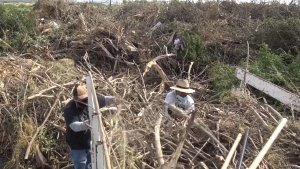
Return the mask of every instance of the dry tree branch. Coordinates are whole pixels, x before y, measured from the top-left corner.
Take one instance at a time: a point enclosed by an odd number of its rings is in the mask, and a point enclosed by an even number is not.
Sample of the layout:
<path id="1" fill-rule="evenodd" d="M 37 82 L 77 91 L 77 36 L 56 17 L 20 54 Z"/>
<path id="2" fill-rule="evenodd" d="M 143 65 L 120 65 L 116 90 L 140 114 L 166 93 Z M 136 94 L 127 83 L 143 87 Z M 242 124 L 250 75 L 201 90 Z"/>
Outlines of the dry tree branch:
<path id="1" fill-rule="evenodd" d="M 190 79 L 191 79 L 190 76 L 190 72 L 192 67 L 194 63 L 195 62 L 191 62 L 189 66 L 188 73 L 188 82 L 190 83 L 191 82 Z"/>
<path id="2" fill-rule="evenodd" d="M 162 137 L 161 140 L 165 141 L 166 142 L 176 148 L 178 146 L 176 144 L 171 141 L 167 139 Z M 186 149 L 182 149 L 183 154 L 184 154 L 189 158 L 193 158 L 193 157 Z"/>
<path id="3" fill-rule="evenodd" d="M 30 151 L 32 145 L 36 137 L 39 132 L 44 126 L 46 122 L 50 116 L 55 107 L 59 100 L 59 98 L 63 91 L 60 91 L 58 95 L 57 94 L 57 98 L 52 106 L 49 111 L 46 117 L 43 122 L 37 129 L 33 136 L 32 135 L 31 141 L 30 141 L 26 151 L 24 159 L 28 159 L 28 158 Z"/>
<path id="4" fill-rule="evenodd" d="M 175 54 L 164 54 L 166 55 L 162 55 L 158 56 L 149 62 L 147 64 L 144 72 L 142 76 L 146 76 L 145 75 L 151 68 L 153 66 L 159 74 L 162 79 L 162 81 L 160 85 L 160 88 L 158 93 L 162 93 L 164 91 L 165 87 L 165 83 L 169 83 L 167 84 L 171 85 L 169 84 L 170 82 L 167 76 L 162 69 L 156 62 L 158 60 L 165 57 L 175 56 Z"/>
<path id="5" fill-rule="evenodd" d="M 156 61 L 153 65 L 156 70 L 156 72 L 157 70 L 164 83 L 161 84 L 165 85 L 163 84 L 165 83 L 169 83 L 169 80 L 167 76 L 159 65 L 156 64 Z"/>
<path id="6" fill-rule="evenodd" d="M 182 136 L 181 136 L 179 144 L 178 143 L 177 148 L 176 150 L 172 156 L 172 157 L 169 164 L 165 166 L 167 166 L 169 168 L 175 168 L 177 164 L 177 162 L 181 154 L 181 151 L 183 147 L 184 143 L 185 140 L 187 136 L 189 131 L 190 131 L 191 127 L 193 124 L 195 118 L 196 112 L 194 111 L 188 121 L 188 124 L 186 128 L 183 132 Z"/>
<path id="7" fill-rule="evenodd" d="M 163 115 L 159 114 L 159 117 L 157 121 L 156 122 L 154 135 L 155 137 L 155 143 L 154 143 L 155 145 L 156 153 L 158 160 L 158 165 L 161 166 L 164 164 L 163 154 L 162 152 L 160 138 L 160 125 L 162 120 L 162 116 Z"/>
<path id="8" fill-rule="evenodd" d="M 174 31 L 170 37 L 168 43 L 167 41 L 167 45 L 171 44 L 173 40 L 176 33 L 176 31 Z"/>
<path id="9" fill-rule="evenodd" d="M 79 15 L 79 17 L 83 25 L 83 27 L 85 31 L 89 31 L 86 24 L 84 17 L 81 12 Z"/>
<path id="10" fill-rule="evenodd" d="M 129 65 L 134 65 L 134 63 L 126 61 L 123 61 L 112 56 L 112 55 L 107 49 L 105 46 L 104 47 L 102 43 L 98 45 L 100 46 L 100 47 L 107 55 L 107 57 L 112 59 L 117 60 L 120 62 L 125 63 Z"/>
<path id="11" fill-rule="evenodd" d="M 111 131 L 111 137 L 113 134 L 112 135 L 113 131 L 118 131 L 120 129 L 119 124 L 120 123 L 121 123 L 120 119 L 119 117 L 121 113 L 122 107 L 121 105 L 117 105 L 117 111 L 115 117 L 116 117 L 115 124 L 113 127 L 113 129 Z M 113 147 L 112 141 L 112 137 L 108 139 L 111 139 L 107 142 L 111 143 L 109 144 L 109 148 L 110 148 L 116 160 L 116 162 L 118 166 L 118 168 L 122 169 L 121 168 L 121 165 L 118 159 L 117 154 L 119 153 L 116 153 Z M 124 147 L 126 146 L 124 143 Z"/>
<path id="12" fill-rule="evenodd" d="M 219 119 L 216 125 L 216 129 L 217 127 L 216 131 L 217 139 L 220 140 L 220 134 L 218 133 L 220 133 L 219 129 L 220 127 L 221 119 Z"/>
<path id="13" fill-rule="evenodd" d="M 208 142 L 209 142 L 210 138 L 207 139 L 207 140 L 203 145 L 198 151 L 195 156 L 194 156 L 190 162 L 191 165 L 194 166 L 194 162 L 196 158 L 200 153 L 204 147 L 205 147 Z"/>
<path id="14" fill-rule="evenodd" d="M 209 67 L 209 65 L 206 65 L 204 69 L 199 73 L 198 72 L 197 76 L 196 76 L 192 79 L 195 79 L 202 75 L 205 71 L 206 73 L 206 71 Z M 203 83 L 203 82 L 202 81 L 202 83 Z"/>
<path id="15" fill-rule="evenodd" d="M 39 92 L 39 93 L 28 97 L 28 100 L 35 99 L 33 98 L 40 97 L 52 97 L 54 96 L 50 96 L 44 95 L 42 94 L 44 93 L 51 90 L 56 88 L 58 87 L 69 86 L 73 85 L 77 83 L 77 81 L 71 81 L 73 82 L 69 82 L 61 85 L 52 86 Z"/>
<path id="16" fill-rule="evenodd" d="M 149 62 L 147 64 L 145 70 L 143 74 L 144 77 L 146 73 L 151 69 L 152 65 L 157 65 L 156 61 L 165 57 L 175 56 L 175 54 L 164 54 L 166 55 L 161 55 L 156 57 Z"/>
<path id="17" fill-rule="evenodd" d="M 66 133 L 66 129 L 63 127 L 58 125 L 53 122 L 49 122 L 50 125 L 51 123 L 51 125 L 64 133 Z"/>
<path id="18" fill-rule="evenodd" d="M 112 40 L 108 38 L 104 38 L 104 40 L 108 42 L 110 45 L 111 43 L 111 45 L 116 51 L 120 51 L 119 50 L 113 43 Z"/>
<path id="19" fill-rule="evenodd" d="M 144 162 L 143 163 L 144 165 L 151 169 L 155 169 L 155 168 Z"/>
<path id="20" fill-rule="evenodd" d="M 195 127 L 196 127 L 202 131 L 206 134 L 214 141 L 220 146 L 220 151 L 223 153 L 224 150 L 224 155 L 228 153 L 228 151 L 221 143 L 212 133 L 206 126 L 205 128 L 205 124 L 203 124 L 198 120 L 196 121 L 194 121 L 194 123 Z M 189 118 L 189 117 L 186 113 L 186 112 L 174 106 L 170 105 L 169 106 L 169 107 L 172 111 L 176 117 L 181 118 Z"/>
<path id="21" fill-rule="evenodd" d="M 70 164 L 66 166 L 61 168 L 62 169 L 69 169 L 69 168 L 74 166 L 74 164 Z"/>
<path id="22" fill-rule="evenodd" d="M 261 116 L 259 114 L 253 107 L 249 106 L 249 107 L 257 118 L 258 118 L 262 125 L 263 124 L 264 126 L 268 126 Z"/>
<path id="23" fill-rule="evenodd" d="M 113 69 L 113 74 L 115 74 L 116 69 L 119 57 L 119 55 L 117 55 L 116 58 Z"/>
<path id="24" fill-rule="evenodd" d="M 277 119 L 268 111 L 265 112 L 272 118 L 270 119 L 272 119 L 278 124 L 279 123 Z"/>
<path id="25" fill-rule="evenodd" d="M 279 118 L 280 121 L 283 117 L 282 116 L 282 115 L 271 106 L 267 104 L 261 104 L 261 106 L 263 106 L 266 110 L 267 111 L 273 114 L 278 118 Z"/>
<path id="26" fill-rule="evenodd" d="M 35 154 L 36 163 L 36 167 L 39 167 L 44 168 L 46 164 L 46 158 L 45 158 L 40 150 L 39 146 L 37 145 L 36 144 L 35 151 L 36 151 Z"/>
<path id="27" fill-rule="evenodd" d="M 98 109 L 101 111 L 99 112 L 114 110 L 112 111 L 117 111 L 118 110 L 117 107 L 105 107 Z"/>
<path id="28" fill-rule="evenodd" d="M 160 88 L 158 93 L 162 93 L 164 91 L 165 87 L 165 83 L 170 83 L 170 82 L 167 76 L 162 69 L 156 62 L 158 60 L 164 57 L 169 56 L 174 56 L 174 54 L 165 54 L 167 55 L 162 55 L 158 56 L 151 61 L 147 63 L 145 70 L 143 74 L 144 77 L 145 75 L 151 68 L 153 66 L 159 74 L 162 79 L 162 81 L 160 85 Z"/>
<path id="29" fill-rule="evenodd" d="M 145 84 L 144 79 L 138 66 L 135 62 L 134 63 L 136 66 L 140 75 L 142 82 L 143 86 L 143 90 L 145 101 L 143 98 L 144 101 L 148 102 L 146 90 L 146 88 Z"/>
<path id="30" fill-rule="evenodd" d="M 220 147 L 221 148 L 218 147 L 223 155 L 227 154 L 228 152 L 228 150 L 222 145 L 218 139 L 216 139 L 214 135 L 204 127 L 200 124 L 194 121 L 196 113 L 195 110 L 192 114 L 190 118 L 189 117 L 188 113 L 178 108 L 173 105 L 168 105 L 169 107 L 172 111 L 175 117 L 180 117 L 189 118 L 188 124 L 186 128 L 183 132 L 183 134 L 178 145 L 177 146 L 176 150 L 173 154 L 171 159 L 169 163 L 165 163 L 162 167 L 162 169 L 164 169 L 175 168 L 183 147 L 184 141 L 192 125 L 195 123 L 196 127 L 197 127 L 211 137 L 211 139 L 215 141 Z M 210 101 L 214 98 L 220 94 L 217 94 L 209 99 L 201 105 L 205 104 Z M 225 153 L 223 152 L 224 150 L 225 152 Z"/>

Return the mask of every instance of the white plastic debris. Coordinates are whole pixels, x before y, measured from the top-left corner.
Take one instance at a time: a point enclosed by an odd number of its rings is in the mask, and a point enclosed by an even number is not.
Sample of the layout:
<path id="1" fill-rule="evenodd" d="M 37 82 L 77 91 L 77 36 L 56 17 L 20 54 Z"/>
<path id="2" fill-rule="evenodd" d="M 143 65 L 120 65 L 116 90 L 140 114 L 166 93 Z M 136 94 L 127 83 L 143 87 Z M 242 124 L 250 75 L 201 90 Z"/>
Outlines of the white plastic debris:
<path id="1" fill-rule="evenodd" d="M 157 28 L 163 23 L 159 22 L 151 28 L 145 35 L 149 35 L 150 34 L 151 35 L 153 31 L 157 29 Z"/>
<path id="2" fill-rule="evenodd" d="M 151 28 L 152 31 L 156 30 L 162 23 L 160 22 L 158 22 L 155 26 Z"/>
<path id="3" fill-rule="evenodd" d="M 59 26 L 56 22 L 52 21 L 49 23 L 55 28 L 59 28 Z"/>

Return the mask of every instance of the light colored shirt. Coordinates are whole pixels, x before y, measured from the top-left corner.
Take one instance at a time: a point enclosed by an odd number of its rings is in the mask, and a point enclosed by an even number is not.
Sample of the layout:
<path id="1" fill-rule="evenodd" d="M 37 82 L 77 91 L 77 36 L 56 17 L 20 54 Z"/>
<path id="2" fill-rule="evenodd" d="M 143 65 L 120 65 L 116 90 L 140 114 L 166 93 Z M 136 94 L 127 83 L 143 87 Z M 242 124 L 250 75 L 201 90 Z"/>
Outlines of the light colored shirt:
<path id="1" fill-rule="evenodd" d="M 176 91 L 172 90 L 174 91 L 169 92 L 166 96 L 165 101 L 167 104 L 165 106 L 165 113 L 168 114 L 168 105 L 172 105 L 177 107 L 180 108 L 185 111 L 189 110 L 193 110 L 195 109 L 194 105 L 194 101 L 193 98 L 188 95 L 186 97 L 188 98 L 184 101 L 180 101 L 176 96 Z"/>
<path id="2" fill-rule="evenodd" d="M 110 106 L 110 105 L 114 104 L 114 98 L 116 97 L 112 96 L 104 96 L 105 98 L 105 104 L 106 106 Z"/>
<path id="3" fill-rule="evenodd" d="M 88 126 L 85 124 L 89 124 L 89 120 L 85 120 L 84 122 L 80 122 L 78 121 L 74 122 L 69 125 L 72 130 L 76 132 L 83 131 L 88 129 Z"/>

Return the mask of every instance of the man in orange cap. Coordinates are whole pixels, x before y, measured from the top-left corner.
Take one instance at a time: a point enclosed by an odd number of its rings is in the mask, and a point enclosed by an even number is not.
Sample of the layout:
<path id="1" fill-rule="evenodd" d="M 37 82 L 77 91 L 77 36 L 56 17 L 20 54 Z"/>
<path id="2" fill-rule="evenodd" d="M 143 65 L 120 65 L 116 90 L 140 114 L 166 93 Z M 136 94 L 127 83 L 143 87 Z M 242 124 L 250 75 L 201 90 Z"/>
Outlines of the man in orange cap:
<path id="1" fill-rule="evenodd" d="M 71 158 L 75 169 L 88 169 L 88 167 L 91 162 L 91 156 L 89 150 L 90 150 L 91 132 L 88 127 L 89 121 L 88 117 L 89 117 L 87 105 L 88 103 L 88 94 L 86 88 L 80 85 L 76 85 L 73 91 L 73 99 L 66 106 L 63 111 L 64 113 L 63 115 L 65 119 L 67 128 L 66 131 L 67 138 L 67 142 L 71 150 Z M 100 109 L 101 108 L 116 103 L 116 98 L 112 96 L 97 96 Z"/>
<path id="2" fill-rule="evenodd" d="M 189 112 L 194 110 L 195 109 L 194 105 L 194 101 L 192 97 L 188 95 L 195 92 L 195 90 L 191 89 L 189 84 L 188 80 L 183 79 L 179 79 L 176 84 L 176 85 L 169 88 L 174 89 L 166 95 L 165 102 L 166 102 L 165 109 L 165 113 L 169 116 L 173 118 L 174 118 L 173 113 L 169 107 L 171 105 L 175 106 L 185 111 L 187 111 Z M 165 118 L 164 123 L 167 124 L 168 122 L 167 118 Z M 184 124 L 185 126 L 185 121 Z"/>

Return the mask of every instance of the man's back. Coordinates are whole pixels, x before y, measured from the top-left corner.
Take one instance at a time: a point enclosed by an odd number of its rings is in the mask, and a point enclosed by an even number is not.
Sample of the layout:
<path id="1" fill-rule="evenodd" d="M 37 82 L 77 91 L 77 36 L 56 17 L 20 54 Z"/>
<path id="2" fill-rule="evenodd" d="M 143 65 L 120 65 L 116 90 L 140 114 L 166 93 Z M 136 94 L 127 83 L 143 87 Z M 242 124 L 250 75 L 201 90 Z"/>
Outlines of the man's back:
<path id="1" fill-rule="evenodd" d="M 63 115 L 65 119 L 67 128 L 66 130 L 67 134 L 67 142 L 71 148 L 72 149 L 76 150 L 85 149 L 89 149 L 90 147 L 91 134 L 90 130 L 78 131 L 77 132 L 70 128 L 70 124 L 74 122 L 82 122 L 88 119 L 88 114 L 87 107 L 85 108 L 78 108 L 73 100 L 68 103 L 63 111 L 64 113 Z"/>

